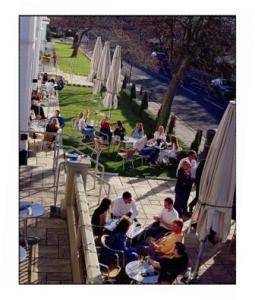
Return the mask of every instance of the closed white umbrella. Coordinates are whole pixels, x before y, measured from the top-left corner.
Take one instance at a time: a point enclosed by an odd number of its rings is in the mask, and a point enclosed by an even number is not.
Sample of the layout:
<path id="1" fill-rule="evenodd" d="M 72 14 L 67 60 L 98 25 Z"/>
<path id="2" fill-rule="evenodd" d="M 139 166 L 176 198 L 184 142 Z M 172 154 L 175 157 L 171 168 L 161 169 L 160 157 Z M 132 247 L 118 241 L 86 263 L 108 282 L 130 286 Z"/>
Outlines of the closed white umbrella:
<path id="1" fill-rule="evenodd" d="M 101 88 L 101 84 L 103 84 L 105 85 L 110 71 L 111 63 L 110 49 L 110 45 L 109 41 L 106 41 L 99 61 L 96 78 L 93 91 L 93 94 L 96 95 L 100 92 Z"/>
<path id="2" fill-rule="evenodd" d="M 223 116 L 213 140 L 209 150 L 202 175 L 200 184 L 197 223 L 197 229 L 198 237 L 201 242 L 199 254 L 194 274 L 197 275 L 198 270 L 205 242 L 208 235 L 211 229 L 216 233 L 218 238 L 222 241 L 226 241 L 228 235 L 231 227 L 231 219 L 236 180 L 235 179 L 236 137 L 236 109 L 235 102 L 231 100 Z"/>
<path id="3" fill-rule="evenodd" d="M 112 108 L 116 109 L 118 105 L 118 102 L 117 95 L 120 90 L 120 86 L 121 68 L 121 48 L 120 46 L 116 46 L 113 57 L 109 75 L 106 84 L 107 93 L 104 99 L 103 98 L 103 103 L 104 107 L 109 109 L 110 111 Z"/>
<path id="4" fill-rule="evenodd" d="M 92 82 L 97 72 L 98 67 L 100 58 L 101 56 L 102 50 L 102 46 L 101 37 L 97 37 L 97 38 L 93 52 L 92 58 L 91 61 L 91 69 L 90 73 L 87 80 Z"/>

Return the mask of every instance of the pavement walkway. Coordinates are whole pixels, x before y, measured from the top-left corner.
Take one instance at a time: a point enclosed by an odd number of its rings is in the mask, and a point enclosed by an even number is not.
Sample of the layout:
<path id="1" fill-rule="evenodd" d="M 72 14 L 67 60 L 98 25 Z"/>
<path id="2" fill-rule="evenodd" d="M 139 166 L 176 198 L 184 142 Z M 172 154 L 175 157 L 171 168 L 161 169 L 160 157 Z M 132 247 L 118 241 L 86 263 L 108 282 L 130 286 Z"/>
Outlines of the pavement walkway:
<path id="1" fill-rule="evenodd" d="M 20 200 L 30 200 L 44 205 L 46 209 L 46 213 L 43 217 L 39 218 L 37 222 L 33 221 L 28 224 L 28 235 L 37 236 L 41 238 L 39 244 L 32 246 L 31 249 L 27 249 L 30 255 L 24 262 L 20 263 L 20 283 L 55 284 L 61 284 L 72 283 L 72 276 L 70 260 L 70 253 L 66 221 L 61 219 L 50 217 L 49 210 L 50 205 L 54 205 L 54 173 L 52 170 L 52 164 L 53 154 L 50 152 L 38 152 L 36 155 L 28 159 L 28 166 L 20 166 Z M 114 176 L 109 175 L 104 178 L 110 183 L 111 187 L 110 198 L 114 199 L 125 191 L 130 191 L 136 201 L 139 212 L 139 221 L 144 227 L 153 221 L 153 216 L 158 214 L 162 208 L 164 198 L 168 196 L 175 197 L 174 192 L 175 180 L 164 180 L 145 178 L 146 179 L 137 178 Z M 231 242 L 234 226 L 229 236 L 229 240 L 224 244 L 213 246 L 208 243 L 199 273 L 199 278 L 198 283 L 203 284 L 235 284 L 236 280 L 235 269 L 236 271 L 235 239 Z M 195 232 L 191 231 L 185 235 L 185 244 L 189 257 L 189 266 L 194 268 L 198 253 L 199 242 Z M 87 198 L 90 205 L 90 212 L 91 216 L 98 203 L 99 187 L 96 183 L 96 189 L 92 189 L 93 183 L 92 179 L 89 179 L 87 187 Z M 65 175 L 62 171 L 60 178 L 60 182 L 57 205 L 59 206 L 64 196 L 65 186 Z M 189 227 L 189 220 L 185 220 L 185 228 Z M 181 277 L 178 277 L 176 283 L 181 283 Z M 190 201 L 194 196 L 194 191 L 191 192 Z M 103 188 L 103 193 L 102 197 L 106 196 L 106 192 Z"/>

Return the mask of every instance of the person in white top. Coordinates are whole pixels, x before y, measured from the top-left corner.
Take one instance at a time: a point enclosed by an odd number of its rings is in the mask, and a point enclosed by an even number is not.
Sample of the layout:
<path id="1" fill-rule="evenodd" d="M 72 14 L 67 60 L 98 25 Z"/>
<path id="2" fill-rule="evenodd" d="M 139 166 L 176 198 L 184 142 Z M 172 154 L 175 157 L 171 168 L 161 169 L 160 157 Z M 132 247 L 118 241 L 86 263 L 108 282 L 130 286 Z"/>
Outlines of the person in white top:
<path id="1" fill-rule="evenodd" d="M 161 163 L 165 161 L 168 162 L 170 158 L 177 159 L 177 152 L 178 152 L 180 148 L 176 136 L 172 135 L 170 141 L 170 143 L 166 142 L 166 147 L 168 148 L 161 150 L 158 159 L 158 161 L 156 162 Z"/>
<path id="2" fill-rule="evenodd" d="M 150 225 L 147 229 L 145 229 L 144 233 L 142 236 L 143 239 L 146 239 L 148 237 L 153 237 L 157 239 L 161 238 L 162 237 L 167 233 L 171 233 L 172 223 L 173 221 L 179 218 L 178 212 L 175 210 L 173 206 L 174 202 L 172 198 L 171 197 L 167 197 L 164 201 L 164 207 L 161 212 L 159 216 L 154 216 L 154 218 L 155 222 Z"/>
<path id="3" fill-rule="evenodd" d="M 176 177 L 178 177 L 178 172 L 183 162 L 183 161 L 188 160 L 189 160 L 189 161 L 191 165 L 191 177 L 194 181 L 195 180 L 197 165 L 197 158 L 196 151 L 192 150 L 191 149 L 188 153 L 188 156 L 180 160 L 179 164 L 176 171 Z"/>
<path id="4" fill-rule="evenodd" d="M 164 142 L 166 141 L 166 137 L 164 129 L 164 128 L 162 125 L 158 127 L 158 128 L 154 133 L 154 140 L 160 140 L 160 142 L 164 141 Z"/>
<path id="5" fill-rule="evenodd" d="M 135 200 L 132 199 L 132 196 L 130 192 L 127 191 L 122 194 L 122 197 L 117 198 L 112 204 L 111 212 L 113 218 L 120 218 L 125 215 L 126 215 L 132 219 L 135 220 L 138 215 L 138 211 L 136 205 Z"/>

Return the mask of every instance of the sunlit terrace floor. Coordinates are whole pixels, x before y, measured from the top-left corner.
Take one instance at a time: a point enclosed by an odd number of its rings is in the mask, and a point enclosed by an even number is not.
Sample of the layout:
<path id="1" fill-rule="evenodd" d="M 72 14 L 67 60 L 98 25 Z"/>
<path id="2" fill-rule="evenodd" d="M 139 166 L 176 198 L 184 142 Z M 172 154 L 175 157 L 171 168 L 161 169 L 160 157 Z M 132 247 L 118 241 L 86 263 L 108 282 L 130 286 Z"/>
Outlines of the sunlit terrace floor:
<path id="1" fill-rule="evenodd" d="M 51 218 L 49 212 L 49 207 L 54 204 L 54 178 L 52 168 L 52 163 L 53 153 L 40 152 L 36 157 L 29 158 L 27 166 L 20 166 L 20 199 L 23 200 L 27 199 L 44 205 L 46 209 L 46 213 L 41 217 L 28 224 L 28 236 L 36 236 L 40 238 L 39 243 L 28 248 L 28 256 L 24 262 L 20 263 L 20 275 L 19 282 L 22 284 L 30 283 L 39 284 L 68 284 L 72 283 L 72 277 L 68 236 L 66 222 L 59 218 Z M 160 211 L 162 207 L 164 197 L 171 195 L 174 197 L 173 188 L 175 184 L 175 180 L 166 181 L 154 179 L 144 179 L 113 176 L 107 176 L 106 178 L 111 185 L 111 193 L 110 198 L 113 199 L 128 189 L 136 199 L 139 212 L 139 221 L 145 226 L 152 222 L 152 217 Z M 205 257 L 203 258 L 202 265 L 199 272 L 200 277 L 198 283 L 209 284 L 234 284 L 236 279 L 235 270 L 236 261 L 235 248 L 235 241 L 229 241 L 224 246 L 216 245 L 217 246 L 208 245 Z M 190 261 L 189 265 L 194 268 L 198 252 L 198 241 L 194 232 L 186 235 L 185 242 Z M 88 192 L 87 195 L 92 213 L 98 202 L 98 191 L 92 190 L 92 182 L 89 182 Z M 64 197 L 65 177 L 64 172 L 62 172 L 60 178 L 60 187 L 58 193 L 58 206 Z M 126 277 L 121 283 L 129 283 Z M 180 283 L 179 277 L 175 283 Z M 194 198 L 194 191 L 190 197 Z M 184 227 L 188 226 L 187 220 Z M 22 221 L 19 228 L 22 229 Z"/>

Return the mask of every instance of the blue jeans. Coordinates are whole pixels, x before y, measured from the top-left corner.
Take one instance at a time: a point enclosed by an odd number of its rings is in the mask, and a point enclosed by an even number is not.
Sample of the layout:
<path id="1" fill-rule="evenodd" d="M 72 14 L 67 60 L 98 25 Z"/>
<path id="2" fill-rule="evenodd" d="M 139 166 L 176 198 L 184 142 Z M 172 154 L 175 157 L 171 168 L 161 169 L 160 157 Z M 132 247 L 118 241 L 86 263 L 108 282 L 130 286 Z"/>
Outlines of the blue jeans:
<path id="1" fill-rule="evenodd" d="M 155 164 L 156 161 L 159 153 L 159 149 L 158 149 L 154 147 L 146 147 L 139 151 L 139 154 L 143 156 L 147 156 L 147 155 L 151 156 L 149 158 L 149 162 L 153 164 Z"/>

